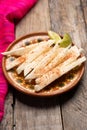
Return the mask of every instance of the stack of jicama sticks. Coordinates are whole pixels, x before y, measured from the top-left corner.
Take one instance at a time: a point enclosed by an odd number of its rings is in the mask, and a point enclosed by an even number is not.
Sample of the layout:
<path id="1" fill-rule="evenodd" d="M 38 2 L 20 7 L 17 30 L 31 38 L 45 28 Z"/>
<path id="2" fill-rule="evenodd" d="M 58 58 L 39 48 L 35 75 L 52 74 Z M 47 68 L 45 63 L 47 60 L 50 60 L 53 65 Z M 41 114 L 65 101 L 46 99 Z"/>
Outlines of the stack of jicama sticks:
<path id="1" fill-rule="evenodd" d="M 19 74 L 22 72 L 24 72 L 24 76 L 25 80 L 30 81 L 34 79 L 36 83 L 34 86 L 35 91 L 39 91 L 43 89 L 45 87 L 51 83 L 55 80 L 63 75 L 77 66 L 82 64 L 82 63 L 86 61 L 86 57 L 84 56 L 80 57 L 81 53 L 81 49 L 78 49 L 77 46 L 73 45 L 74 46 L 70 45 L 69 46 L 65 48 L 61 47 L 57 44 L 53 43 L 56 41 L 52 40 L 47 40 L 49 41 L 44 41 L 39 43 L 33 44 L 26 47 L 22 47 L 17 49 L 2 53 L 4 54 L 2 55 L 13 56 L 17 56 L 19 57 L 14 59 L 16 60 L 10 62 L 10 64 L 6 64 L 6 70 L 9 70 L 15 67 L 17 67 L 16 72 L 17 70 L 17 74 Z"/>

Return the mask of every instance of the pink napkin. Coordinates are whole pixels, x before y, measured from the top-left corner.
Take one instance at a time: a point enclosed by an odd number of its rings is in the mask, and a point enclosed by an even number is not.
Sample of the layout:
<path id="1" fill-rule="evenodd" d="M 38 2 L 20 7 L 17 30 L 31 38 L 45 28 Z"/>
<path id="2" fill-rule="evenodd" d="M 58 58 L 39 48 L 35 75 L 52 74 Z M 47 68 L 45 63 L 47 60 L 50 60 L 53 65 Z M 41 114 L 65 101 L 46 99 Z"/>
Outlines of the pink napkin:
<path id="1" fill-rule="evenodd" d="M 2 57 L 1 52 L 5 51 L 5 50 L 10 43 L 15 39 L 15 25 L 14 25 L 16 20 L 20 20 L 31 8 L 37 1 L 38 0 L 0 0 L 0 122 L 2 118 L 4 113 L 4 105 L 5 97 L 7 93 L 8 89 L 8 86 L 2 71 Z"/>

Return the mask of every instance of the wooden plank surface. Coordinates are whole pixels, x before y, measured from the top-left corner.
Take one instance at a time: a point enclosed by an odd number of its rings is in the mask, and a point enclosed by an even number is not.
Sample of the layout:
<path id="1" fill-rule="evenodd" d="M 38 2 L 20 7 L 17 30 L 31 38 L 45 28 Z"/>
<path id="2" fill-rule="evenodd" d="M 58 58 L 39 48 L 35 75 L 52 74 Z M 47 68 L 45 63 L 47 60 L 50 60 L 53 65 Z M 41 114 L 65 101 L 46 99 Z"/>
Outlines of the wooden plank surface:
<path id="1" fill-rule="evenodd" d="M 0 125 L 0 130 L 42 130 L 40 129 L 47 130 L 54 130 L 52 129 L 59 130 L 87 130 L 87 86 L 86 88 L 87 80 L 87 74 L 85 70 L 85 73 L 82 79 L 73 90 L 69 91 L 69 92 L 59 96 L 48 98 L 40 98 L 32 97 L 25 95 L 22 94 L 14 89 L 10 89 L 6 99 L 5 106 L 5 114 L 3 119 Z M 28 14 L 19 22 L 16 28 L 16 38 L 28 34 L 28 33 L 46 31 L 50 29 L 51 29 L 57 32 L 62 35 L 67 32 L 70 34 L 73 40 L 78 46 L 82 46 L 85 50 L 86 57 L 87 55 L 87 0 L 72 0 L 74 1 L 68 0 L 39 0 L 32 10 L 30 10 Z M 86 65 L 86 70 L 87 68 L 87 63 Z"/>
<path id="2" fill-rule="evenodd" d="M 5 105 L 4 112 L 4 116 L 2 122 L 0 124 L 0 130 L 12 130 L 14 126 L 13 127 L 14 122 L 13 117 L 14 114 L 12 113 L 14 112 L 13 109 L 14 111 L 13 106 L 14 108 L 13 103 L 13 90 L 9 88 L 9 92 L 7 96 L 6 97 Z"/>
<path id="3" fill-rule="evenodd" d="M 87 8 L 87 2 L 86 0 L 84 4 L 84 0 L 82 1 L 78 0 L 74 1 L 68 0 L 60 0 L 58 1 L 54 0 L 50 0 L 50 9 L 51 19 L 52 29 L 62 34 L 66 32 L 70 33 L 73 39 L 74 43 L 75 43 L 79 46 L 82 46 L 85 50 L 87 56 L 87 44 L 86 29 L 87 29 L 85 24 L 86 22 L 87 15 L 86 14 L 87 12 L 85 12 Z M 87 73 L 85 73 L 83 78 L 82 79 L 76 87 L 76 88 L 72 90 L 72 91 L 61 96 L 61 108 L 63 127 L 64 130 L 87 130 L 87 80 Z M 86 67 L 87 69 L 87 64 Z M 58 8 L 59 7 L 61 8 Z"/>
<path id="4" fill-rule="evenodd" d="M 54 98 L 48 99 L 47 98 L 45 99 L 41 98 L 41 99 L 33 97 L 31 97 L 19 94 L 18 92 L 16 95 L 15 113 L 15 129 L 18 130 L 23 130 L 21 129 L 28 130 L 42 130 L 40 129 L 49 130 L 54 130 L 52 129 L 59 130 L 57 129 L 62 130 L 61 115 L 60 111 L 60 107 L 58 99 Z M 22 35 L 24 35 L 28 33 L 36 32 L 41 31 L 46 31 L 50 29 L 50 20 L 49 13 L 48 0 L 44 0 L 42 1 L 38 1 L 37 5 L 32 9 L 25 17 L 17 26 L 16 31 L 16 36 L 18 37 Z"/>

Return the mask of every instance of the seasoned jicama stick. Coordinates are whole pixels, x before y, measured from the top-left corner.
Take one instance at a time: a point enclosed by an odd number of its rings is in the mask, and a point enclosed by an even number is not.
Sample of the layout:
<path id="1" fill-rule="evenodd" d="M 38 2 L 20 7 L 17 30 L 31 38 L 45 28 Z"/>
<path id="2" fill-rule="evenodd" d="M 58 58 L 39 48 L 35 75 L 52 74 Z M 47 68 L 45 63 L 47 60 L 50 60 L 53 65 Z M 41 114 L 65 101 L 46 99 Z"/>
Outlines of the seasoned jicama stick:
<path id="1" fill-rule="evenodd" d="M 25 47 L 23 47 L 9 51 L 2 53 L 4 55 L 11 55 L 20 56 L 24 54 L 29 52 L 30 51 L 37 46 L 34 44 L 33 46 L 33 44 Z"/>
<path id="2" fill-rule="evenodd" d="M 45 44 L 41 44 L 27 54 L 27 61 L 26 59 L 25 63 L 21 64 L 17 69 L 17 73 L 19 74 L 25 69 L 26 65 L 27 65 L 33 61 L 34 59 L 35 61 L 35 57 L 36 58 L 41 54 L 44 52 L 45 52 L 50 49 L 51 45 L 52 46 L 53 43 L 54 45 L 54 40 L 49 40 L 45 42 L 43 43 Z"/>
<path id="3" fill-rule="evenodd" d="M 38 46 L 37 46 L 33 49 L 28 54 L 26 53 L 23 56 L 19 57 L 16 60 L 12 61 L 11 63 L 6 65 L 6 68 L 8 70 L 12 69 L 14 67 L 18 65 L 21 64 L 20 66 L 24 66 L 25 62 L 23 63 L 24 60 L 23 59 L 28 59 L 27 57 L 28 57 L 28 55 L 30 55 L 33 54 L 34 51 L 37 50 Z M 39 44 L 40 47 L 44 46 L 44 44 Z M 22 64 L 21 64 L 22 63 Z M 18 74 L 19 74 L 19 73 Z"/>
<path id="4" fill-rule="evenodd" d="M 18 66 L 16 70 L 17 74 L 20 74 L 23 70 L 26 65 L 25 66 L 25 62 L 23 63 L 22 64 Z"/>
<path id="5" fill-rule="evenodd" d="M 45 43 L 45 41 L 42 42 L 33 44 L 23 47 L 19 47 L 21 48 L 14 49 L 10 51 L 5 52 L 1 53 L 4 55 L 11 55 L 20 56 L 25 54 L 26 53 L 27 53 L 35 48 L 40 45 L 41 45 Z"/>
<path id="6" fill-rule="evenodd" d="M 41 62 L 29 75 L 27 75 L 25 79 L 33 79 L 36 78 L 44 74 L 45 73 L 50 70 L 51 68 L 55 67 L 58 63 L 61 63 L 62 60 L 62 61 L 66 53 L 67 53 L 67 51 L 71 46 L 68 46 L 67 48 L 57 48 L 57 51 L 58 53 L 56 54 L 56 53 L 54 53 L 55 55 L 54 59 L 51 59 L 49 64 L 48 64 L 47 65 L 45 64 L 46 63 L 46 59 L 44 58 Z M 49 58 L 50 58 L 50 57 Z M 45 63 L 44 62 L 45 62 Z"/>
<path id="7" fill-rule="evenodd" d="M 71 63 L 77 59 L 80 55 L 80 50 L 75 46 L 71 48 L 72 50 L 72 52 L 67 54 L 67 57 L 66 57 L 64 62 L 62 64 L 62 67 L 67 65 Z M 61 65 L 61 64 L 59 64 L 59 68 Z M 77 50 L 76 52 L 73 51 Z M 76 50 L 74 50 L 74 49 L 75 49 Z M 67 59 L 66 60 L 66 58 L 67 58 Z"/>
<path id="8" fill-rule="evenodd" d="M 18 58 L 17 58 L 13 61 L 12 61 L 8 64 L 6 64 L 6 70 L 9 70 L 15 67 L 16 66 L 17 66 L 25 61 L 26 57 L 22 56 Z"/>
<path id="9" fill-rule="evenodd" d="M 34 77 L 35 75 L 33 74 L 37 72 L 36 71 L 40 70 L 40 69 L 45 67 L 55 56 L 56 55 L 58 54 L 56 53 L 60 53 L 58 52 L 63 50 L 63 48 L 59 48 L 58 44 L 56 44 L 47 54 L 42 60 L 41 58 L 41 61 L 39 63 L 30 74 L 30 75 L 34 75 L 33 76 L 32 78 L 36 78 Z M 28 68 L 27 67 L 27 69 L 28 69 Z"/>
<path id="10" fill-rule="evenodd" d="M 38 85 L 35 85 L 34 89 L 35 87 L 35 91 L 37 91 L 37 92 L 41 90 L 48 85 L 54 81 L 58 78 L 65 74 L 71 70 L 79 65 L 80 65 L 84 62 L 86 61 L 86 57 L 84 56 L 80 58 L 71 63 L 66 66 L 61 67 L 63 66 L 60 67 L 58 66 L 53 69 L 47 73 L 45 74 L 41 77 L 37 79 L 36 80 L 36 84 Z"/>
<path id="11" fill-rule="evenodd" d="M 74 50 L 74 54 L 76 51 L 77 57 L 80 54 L 76 46 L 71 47 L 70 50 L 69 47 L 65 48 L 65 50 L 55 57 L 50 64 L 48 64 L 48 66 L 46 66 L 45 68 L 43 68 L 43 70 L 41 72 L 42 74 L 47 72 L 56 66 L 56 65 L 59 65 L 60 63 L 63 62 L 65 58 L 67 58 L 67 55 L 69 55 L 70 53 L 73 53 L 72 51 Z M 75 50 L 74 50 L 75 49 Z M 69 57 L 68 58 L 69 58 Z"/>
<path id="12" fill-rule="evenodd" d="M 51 62 L 52 63 L 50 63 L 45 67 L 42 69 L 41 68 L 39 73 L 37 74 L 40 75 L 38 74 L 42 75 L 50 70 L 61 63 L 64 62 L 64 64 L 68 64 L 68 61 L 70 63 L 71 62 L 75 60 L 76 60 L 76 58 L 80 56 L 80 54 L 79 50 L 76 46 L 72 46 L 70 49 L 66 48 L 67 49 L 63 52 L 62 53 L 62 54 L 56 56 Z M 67 61 L 67 59 L 68 59 L 68 60 Z"/>
<path id="13" fill-rule="evenodd" d="M 69 64 L 70 63 L 74 61 L 80 56 L 80 52 L 78 48 L 76 47 L 78 46 L 73 46 L 69 49 L 68 49 L 67 53 L 65 55 L 62 60 L 63 61 L 59 64 L 56 65 L 58 66 L 59 65 L 60 67 L 62 62 L 62 67 L 64 64 L 64 66 Z M 52 67 L 51 70 L 53 67 L 52 65 Z M 60 59 L 59 58 L 59 60 L 60 60 Z M 46 72 L 45 71 L 45 73 L 46 73 Z"/>
<path id="14" fill-rule="evenodd" d="M 37 44 L 33 44 L 28 46 L 27 46 L 15 49 L 14 49 L 10 51 L 4 52 L 1 54 L 6 55 L 11 55 L 20 56 L 26 53 L 27 53 L 33 49 L 37 46 Z"/>
<path id="15" fill-rule="evenodd" d="M 46 51 L 48 52 L 42 53 L 42 55 L 41 55 L 32 62 L 27 65 L 24 70 L 24 76 L 25 76 L 33 70 L 40 62 L 47 54 L 49 51 L 50 50 Z"/>

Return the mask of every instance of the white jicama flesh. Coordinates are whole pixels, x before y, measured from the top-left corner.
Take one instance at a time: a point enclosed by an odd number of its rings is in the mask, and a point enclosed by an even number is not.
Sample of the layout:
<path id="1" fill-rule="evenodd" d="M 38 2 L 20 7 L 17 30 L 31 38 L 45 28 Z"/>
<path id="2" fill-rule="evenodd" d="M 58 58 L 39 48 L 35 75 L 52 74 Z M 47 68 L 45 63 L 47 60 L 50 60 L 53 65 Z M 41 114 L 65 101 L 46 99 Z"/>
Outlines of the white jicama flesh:
<path id="1" fill-rule="evenodd" d="M 25 61 L 26 57 L 22 56 L 20 57 L 19 57 L 12 61 L 8 64 L 6 64 L 6 70 L 9 70 L 15 67 L 16 66 L 17 66 Z"/>
<path id="2" fill-rule="evenodd" d="M 53 68 L 57 65 L 59 64 L 68 58 L 70 58 L 70 56 L 71 54 L 74 58 L 73 59 L 75 59 L 76 56 L 77 58 L 80 54 L 80 53 L 77 47 L 75 46 L 74 46 L 70 48 L 70 46 L 66 47 L 68 48 L 57 48 L 57 53 L 52 52 L 55 54 L 54 56 L 56 56 L 52 59 L 50 59 L 50 55 L 49 55 L 48 59 L 49 57 L 49 59 L 45 60 L 47 59 L 45 58 L 38 64 L 40 65 L 36 65 L 38 66 L 28 75 L 27 75 L 25 79 L 28 79 L 26 80 L 30 79 L 34 79 L 38 77 L 39 77 Z M 51 63 L 47 64 L 47 60 L 49 61 L 50 60 L 50 62 Z M 54 55 L 52 53 L 51 54 Z M 70 60 L 72 61 L 72 59 Z"/>
<path id="3" fill-rule="evenodd" d="M 43 53 L 41 54 L 43 55 L 41 55 L 32 62 L 27 65 L 24 70 L 24 76 L 25 76 L 33 70 L 40 62 L 47 54 L 50 50 L 50 48 L 47 52 Z"/>
<path id="4" fill-rule="evenodd" d="M 69 47 L 65 48 L 55 56 L 53 60 L 46 66 L 40 70 L 41 73 L 40 74 L 42 75 L 47 72 L 53 68 L 57 65 L 58 65 L 62 62 L 63 62 L 64 57 L 66 56 L 68 51 L 71 46 L 67 46 Z M 37 75 L 39 75 L 38 73 Z"/>
<path id="5" fill-rule="evenodd" d="M 26 75 L 28 76 L 24 78 L 27 79 L 33 79 L 37 77 L 39 74 L 40 76 L 42 72 L 41 71 L 43 68 L 44 70 L 44 66 L 45 67 L 51 62 L 54 57 L 56 57 L 57 54 L 62 53 L 60 52 L 64 50 L 64 48 L 60 48 L 57 43 L 47 54 L 41 61 L 34 69 L 29 75 Z"/>
<path id="6" fill-rule="evenodd" d="M 27 60 L 24 62 L 26 63 L 24 63 L 17 68 L 17 73 L 19 74 L 25 69 L 26 65 L 27 65 L 33 61 L 34 59 L 35 61 L 35 57 L 36 58 L 44 52 L 46 52 L 48 49 L 49 51 L 49 49 L 52 45 L 53 43 L 54 45 L 54 40 L 47 40 L 49 41 L 45 41 L 44 44 L 41 44 L 27 54 Z"/>
<path id="7" fill-rule="evenodd" d="M 58 78 L 65 74 L 74 68 L 86 61 L 86 60 L 85 56 L 84 56 L 80 58 L 71 63 L 66 66 L 63 66 L 63 69 L 61 65 L 61 67 L 58 66 L 53 69 L 47 73 L 45 74 L 41 77 L 37 79 L 36 80 L 36 85 L 34 87 L 35 91 L 37 91 L 37 92 L 41 90 L 48 85 L 54 81 Z"/>
<path id="8" fill-rule="evenodd" d="M 42 70 L 40 70 L 42 76 L 45 72 L 46 73 L 53 68 L 58 65 L 62 62 L 64 62 L 64 65 L 69 63 L 75 60 L 76 60 L 76 57 L 77 59 L 80 55 L 79 49 L 75 46 L 72 46 L 69 50 L 68 46 L 66 49 L 65 47 L 65 50 L 55 57 L 46 67 L 42 68 Z M 67 61 L 67 59 L 68 59 L 68 60 Z M 38 75 L 39 75 L 39 74 L 38 73 Z"/>
<path id="9" fill-rule="evenodd" d="M 13 49 L 13 50 L 2 53 L 4 55 L 11 55 L 20 56 L 25 54 L 26 53 L 27 53 L 32 50 L 37 46 L 39 46 L 37 44 L 34 44 L 27 46 L 16 49 Z"/>
<path id="10" fill-rule="evenodd" d="M 72 46 L 67 52 L 64 58 L 62 63 L 62 67 L 67 65 L 74 61 L 80 56 L 80 52 L 78 48 L 76 47 L 78 46 Z M 58 65 L 61 66 L 61 64 Z"/>
<path id="11" fill-rule="evenodd" d="M 25 54 L 26 53 L 27 53 L 35 48 L 40 45 L 44 44 L 44 42 L 40 42 L 40 43 L 31 44 L 27 46 L 18 48 L 16 49 L 11 50 L 11 51 L 4 52 L 1 54 L 6 55 L 11 55 L 20 56 Z"/>
<path id="12" fill-rule="evenodd" d="M 22 63 L 22 64 L 18 66 L 16 70 L 17 74 L 20 74 L 23 70 L 25 66 L 25 62 Z"/>

